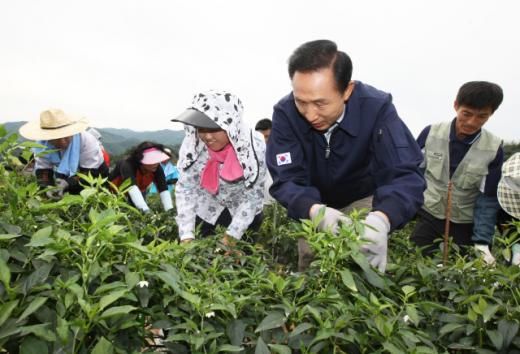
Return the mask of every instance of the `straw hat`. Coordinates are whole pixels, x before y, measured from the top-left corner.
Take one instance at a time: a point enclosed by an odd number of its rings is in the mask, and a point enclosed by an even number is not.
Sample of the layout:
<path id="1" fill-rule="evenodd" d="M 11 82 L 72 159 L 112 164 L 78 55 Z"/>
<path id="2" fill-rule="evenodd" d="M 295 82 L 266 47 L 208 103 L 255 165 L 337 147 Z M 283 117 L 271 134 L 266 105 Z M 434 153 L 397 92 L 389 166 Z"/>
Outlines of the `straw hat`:
<path id="1" fill-rule="evenodd" d="M 59 109 L 49 109 L 41 113 L 39 121 L 32 121 L 25 124 L 19 129 L 19 133 L 24 137 L 31 140 L 50 140 L 68 137 L 86 130 L 88 126 L 88 122 L 85 118 L 77 117 L 65 113 Z"/>
<path id="2" fill-rule="evenodd" d="M 497 194 L 498 200 L 501 206 L 507 213 L 516 218 L 520 218 L 520 153 L 516 153 L 506 161 L 502 167 L 502 176 L 498 186 L 498 190 Z"/>

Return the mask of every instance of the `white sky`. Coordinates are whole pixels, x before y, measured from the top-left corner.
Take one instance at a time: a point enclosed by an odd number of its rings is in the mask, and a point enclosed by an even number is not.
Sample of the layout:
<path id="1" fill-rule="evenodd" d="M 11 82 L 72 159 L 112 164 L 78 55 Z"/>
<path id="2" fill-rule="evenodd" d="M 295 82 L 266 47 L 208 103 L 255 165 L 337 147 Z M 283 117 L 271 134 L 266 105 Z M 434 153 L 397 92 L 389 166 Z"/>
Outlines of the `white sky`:
<path id="1" fill-rule="evenodd" d="M 246 120 L 252 125 L 261 118 L 271 117 L 273 105 L 291 90 L 286 68 L 288 57 L 297 46 L 306 41 L 325 38 L 336 41 L 340 49 L 348 53 L 354 62 L 354 78 L 391 93 L 399 114 L 416 136 L 425 125 L 453 118 L 453 100 L 460 85 L 469 80 L 487 80 L 501 84 L 505 94 L 504 102 L 485 127 L 507 140 L 520 140 L 520 125 L 516 120 L 520 114 L 520 1 L 454 0 L 334 1 L 282 0 L 176 1 L 92 0 L 86 1 L 62 0 L 0 0 L 0 122 L 38 119 L 40 111 L 53 107 L 86 116 L 98 127 L 130 128 L 135 130 L 182 129 L 168 120 L 186 109 L 194 92 L 211 88 L 231 90 L 244 101 Z"/>

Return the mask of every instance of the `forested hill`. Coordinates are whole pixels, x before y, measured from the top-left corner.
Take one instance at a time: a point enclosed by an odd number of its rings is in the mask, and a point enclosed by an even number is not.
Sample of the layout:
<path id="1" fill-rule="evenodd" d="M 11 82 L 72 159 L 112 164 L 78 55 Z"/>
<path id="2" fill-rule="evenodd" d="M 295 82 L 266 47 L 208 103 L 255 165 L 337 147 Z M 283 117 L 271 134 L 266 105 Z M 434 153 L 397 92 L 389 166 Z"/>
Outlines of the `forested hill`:
<path id="1" fill-rule="evenodd" d="M 128 129 L 108 128 L 96 128 L 102 135 L 103 144 L 111 156 L 120 156 L 134 146 L 143 141 L 152 141 L 163 144 L 172 148 L 177 152 L 184 136 L 184 132 L 165 129 L 154 131 L 144 131 L 140 132 Z M 520 142 L 504 142 L 505 160 L 516 152 L 520 152 Z M 19 127 L 26 122 L 9 122 L 3 124 L 8 132 L 18 132 Z"/>
<path id="2" fill-rule="evenodd" d="M 121 155 L 137 144 L 143 141 L 151 141 L 166 145 L 167 146 L 177 148 L 181 143 L 184 136 L 184 132 L 165 129 L 164 130 L 150 131 L 135 131 L 128 129 L 106 128 L 94 128 L 101 133 L 103 145 L 110 155 L 115 156 Z M 10 122 L 2 124 L 8 132 L 18 133 L 18 129 L 26 122 Z"/>

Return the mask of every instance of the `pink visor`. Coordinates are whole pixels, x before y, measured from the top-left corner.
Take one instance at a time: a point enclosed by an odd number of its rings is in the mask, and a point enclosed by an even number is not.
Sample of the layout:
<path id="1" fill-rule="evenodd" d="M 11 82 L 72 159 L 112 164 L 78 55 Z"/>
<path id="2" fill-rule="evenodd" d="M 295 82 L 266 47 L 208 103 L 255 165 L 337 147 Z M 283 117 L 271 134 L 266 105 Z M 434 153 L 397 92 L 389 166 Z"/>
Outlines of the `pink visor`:
<path id="1" fill-rule="evenodd" d="M 143 164 L 150 165 L 160 163 L 169 160 L 170 158 L 169 156 L 160 150 L 156 148 L 152 147 L 147 149 L 143 151 L 143 157 L 140 162 Z"/>

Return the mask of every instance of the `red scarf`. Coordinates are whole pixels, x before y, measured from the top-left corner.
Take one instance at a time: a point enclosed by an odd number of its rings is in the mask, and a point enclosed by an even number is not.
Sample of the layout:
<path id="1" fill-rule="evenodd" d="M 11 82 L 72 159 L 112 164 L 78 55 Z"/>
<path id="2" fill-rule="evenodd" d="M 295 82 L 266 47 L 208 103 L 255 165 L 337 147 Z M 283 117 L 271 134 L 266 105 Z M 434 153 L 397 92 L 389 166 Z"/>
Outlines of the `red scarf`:
<path id="1" fill-rule="evenodd" d="M 208 148 L 209 158 L 202 172 L 200 185 L 211 193 L 215 195 L 218 193 L 219 185 L 219 176 L 226 181 L 231 182 L 243 177 L 243 170 L 231 143 L 228 143 L 221 151 L 214 151 Z M 222 163 L 223 165 L 219 174 L 219 168 Z"/>

